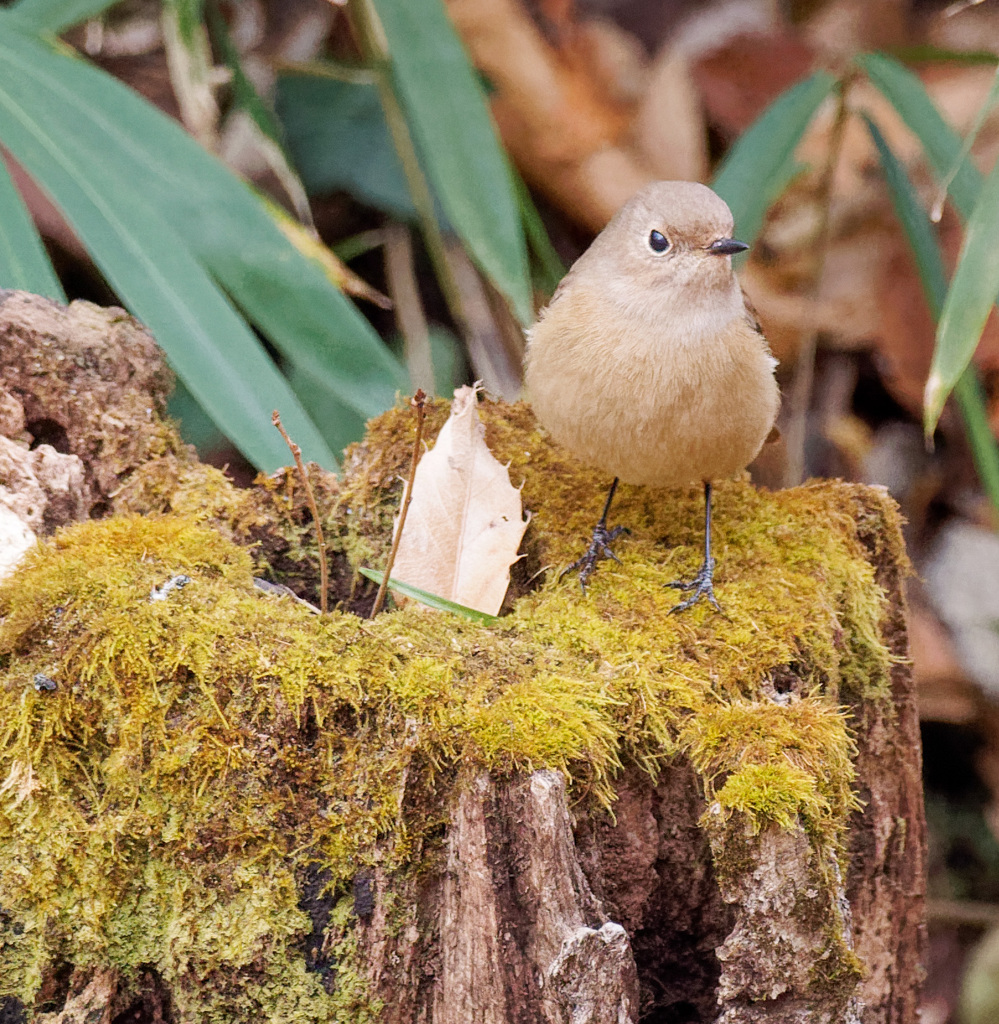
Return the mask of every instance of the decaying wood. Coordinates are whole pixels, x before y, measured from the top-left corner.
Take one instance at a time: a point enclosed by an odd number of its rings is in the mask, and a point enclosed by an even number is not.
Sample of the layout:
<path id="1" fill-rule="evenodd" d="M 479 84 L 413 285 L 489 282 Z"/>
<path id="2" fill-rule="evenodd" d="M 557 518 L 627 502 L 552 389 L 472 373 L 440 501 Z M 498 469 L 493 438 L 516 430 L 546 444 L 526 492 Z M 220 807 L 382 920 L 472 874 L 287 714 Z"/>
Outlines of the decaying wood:
<path id="1" fill-rule="evenodd" d="M 446 838 L 403 874 L 375 867 L 355 880 L 356 935 L 366 978 L 384 1024 L 629 1024 L 683 1021 L 720 1024 L 907 1023 L 916 1021 L 924 939 L 925 833 L 921 793 L 918 723 L 907 653 L 900 566 L 880 535 L 881 522 L 858 489 L 851 500 L 861 539 L 888 602 L 882 632 L 893 656 L 891 702 L 859 700 L 851 706 L 861 809 L 854 813 L 847 835 L 847 873 L 839 880 L 835 863 L 819 863 L 803 828 L 765 827 L 753 837 L 739 816 L 714 829 L 699 777 L 680 756 L 666 762 L 656 780 L 632 765 L 616 778 L 613 814 L 589 802 L 571 803 L 563 775 L 549 770 L 503 777 L 476 770 L 459 773 L 450 800 Z M 65 433 L 64 449 L 82 462 L 80 489 L 88 510 L 115 484 L 129 453 L 94 450 L 82 426 L 98 410 L 81 397 L 74 417 L 60 422 L 33 390 L 27 368 L 10 377 L 4 365 L 4 383 L 32 423 L 56 422 Z M 61 995 L 62 1009 L 33 1016 L 46 1024 L 109 1020 L 118 982 L 113 970 L 79 969 Z M 822 957 L 828 938 L 808 908 L 830 898 L 839 902 L 844 938 L 865 968 L 860 982 L 826 976 Z M 107 389 L 134 389 L 125 405 L 141 426 L 164 378 L 154 356 L 132 375 L 108 357 Z M 151 980 L 128 1020 L 175 1021 L 160 981 Z M 333 972 L 320 939 L 303 954 L 313 969 Z M 761 697 L 778 702 L 805 685 L 788 670 L 779 690 Z M 323 925 L 322 897 L 302 891 L 302 907 Z M 3 1020 L 32 1019 L 11 1002 L 0 1003 Z M 2 356 L 25 349 L 23 329 L 19 348 L 5 341 Z M 63 330 L 73 330 L 70 318 L 53 306 Z M 19 318 L 32 300 L 19 298 L 13 308 Z M 39 385 L 59 395 L 59 382 L 47 379 Z M 46 341 L 53 352 L 60 342 L 54 328 Z M 0 324 L 0 338 L 14 338 L 10 324 Z M 103 320 L 105 332 L 120 330 L 113 318 Z M 132 425 L 117 411 L 126 435 Z"/>
<path id="2" fill-rule="evenodd" d="M 0 290 L 0 423 L 8 426 L 0 431 L 12 440 L 30 439 L 33 450 L 45 450 L 78 459 L 86 480 L 72 508 L 55 511 L 45 521 L 45 532 L 88 515 L 98 505 L 102 512 L 111 494 L 130 471 L 150 456 L 149 448 L 162 438 L 160 421 L 173 378 L 148 331 L 122 309 L 101 307 L 80 300 L 67 306 L 25 292 Z"/>
<path id="3" fill-rule="evenodd" d="M 108 968 L 99 968 L 91 972 L 81 971 L 76 973 L 71 981 L 70 990 L 63 1007 L 59 1012 L 38 1014 L 35 1019 L 38 1024 L 110 1024 L 118 982 L 118 971 Z"/>
<path id="4" fill-rule="evenodd" d="M 507 1021 L 533 1018 L 554 1024 L 579 1020 L 610 1024 L 637 1019 L 638 992 L 634 961 L 625 929 L 608 919 L 591 891 L 575 855 L 563 779 L 554 772 L 542 771 L 499 789 L 488 775 L 477 775 L 460 795 L 450 834 L 440 922 L 441 968 L 433 1019 L 448 1024 L 479 1020 L 503 1024 Z"/>

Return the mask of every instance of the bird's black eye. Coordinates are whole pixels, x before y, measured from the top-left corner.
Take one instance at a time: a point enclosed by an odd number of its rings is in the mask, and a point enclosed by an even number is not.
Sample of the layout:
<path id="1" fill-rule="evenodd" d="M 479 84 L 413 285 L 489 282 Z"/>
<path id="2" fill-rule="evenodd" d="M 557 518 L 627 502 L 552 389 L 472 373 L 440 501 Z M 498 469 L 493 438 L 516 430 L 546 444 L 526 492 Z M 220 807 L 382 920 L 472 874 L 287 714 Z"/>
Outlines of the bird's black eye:
<path id="1" fill-rule="evenodd" d="M 650 248 L 656 253 L 664 253 L 669 249 L 670 243 L 666 236 L 657 230 L 652 230 L 649 236 L 648 243 Z"/>

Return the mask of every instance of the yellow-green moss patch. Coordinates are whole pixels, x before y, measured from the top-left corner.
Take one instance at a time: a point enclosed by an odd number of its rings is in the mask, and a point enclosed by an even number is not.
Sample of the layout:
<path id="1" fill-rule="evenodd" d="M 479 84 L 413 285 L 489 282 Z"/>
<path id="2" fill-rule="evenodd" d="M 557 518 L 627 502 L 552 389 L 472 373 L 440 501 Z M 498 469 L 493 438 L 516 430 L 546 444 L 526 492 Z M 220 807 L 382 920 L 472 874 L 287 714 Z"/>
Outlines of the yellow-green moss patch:
<path id="1" fill-rule="evenodd" d="M 699 490 L 661 493 L 623 487 L 611 518 L 632 528 L 616 546 L 624 564 L 603 562 L 584 598 L 572 578 L 525 593 L 494 629 L 412 607 L 367 622 L 341 612 L 322 618 L 253 586 L 253 554 L 204 524 L 235 520 L 223 487 L 204 516 L 184 498 L 185 515 L 121 516 L 68 530 L 37 549 L 0 589 L 0 908 L 0 991 L 31 1001 L 48 964 L 112 963 L 128 982 L 151 965 L 166 981 L 188 1020 L 375 1020 L 378 1008 L 365 992 L 344 895 L 362 864 L 402 867 L 439 832 L 459 768 L 482 767 L 501 772 L 548 767 L 568 773 L 577 790 L 612 806 L 616 771 L 628 759 L 654 774 L 670 758 L 684 754 L 701 774 L 708 798 L 750 826 L 805 824 L 818 857 L 836 856 L 853 798 L 853 745 L 843 701 L 886 698 L 890 658 L 880 632 L 886 603 L 856 529 L 862 509 L 898 533 L 892 505 L 870 492 L 827 483 L 769 495 L 741 482 L 722 482 L 715 491 L 716 588 L 727 615 L 702 607 L 670 617 L 677 594 L 663 585 L 697 567 L 702 513 Z M 564 565 L 580 554 L 601 506 L 603 482 L 543 439 L 523 406 L 485 411 L 487 436 L 535 515 L 525 543 L 538 567 Z M 398 410 L 376 421 L 368 440 L 348 457 L 351 475 L 327 496 L 337 549 L 366 559 L 381 555 L 391 528 L 397 470 L 408 458 L 412 424 Z M 303 949 L 311 924 L 299 904 L 302 878 L 320 872 L 338 909 L 327 928 L 339 980 L 327 988 L 304 965 Z M 775 701 L 772 682 L 783 672 L 801 680 L 801 691 Z M 310 558 L 309 531 L 296 519 L 289 541 Z M 191 581 L 152 601 L 153 590 L 183 574 Z M 263 487 L 272 506 L 281 500 L 280 481 Z M 56 681 L 56 690 L 35 689 L 38 675 Z"/>

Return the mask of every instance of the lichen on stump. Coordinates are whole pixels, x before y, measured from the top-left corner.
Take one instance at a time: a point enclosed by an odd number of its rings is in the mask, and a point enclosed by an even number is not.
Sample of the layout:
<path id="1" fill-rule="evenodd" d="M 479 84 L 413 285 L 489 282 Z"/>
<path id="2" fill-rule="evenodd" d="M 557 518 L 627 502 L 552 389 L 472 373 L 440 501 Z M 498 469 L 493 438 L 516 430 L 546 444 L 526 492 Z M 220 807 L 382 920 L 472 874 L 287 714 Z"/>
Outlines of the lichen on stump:
<path id="1" fill-rule="evenodd" d="M 700 493 L 622 488 L 615 514 L 633 533 L 619 548 L 623 564 L 604 563 L 585 596 L 551 570 L 573 559 L 600 505 L 602 481 L 547 441 L 524 406 L 484 405 L 487 439 L 534 513 L 508 614 L 494 628 L 410 606 L 366 622 L 343 610 L 322 618 L 254 587 L 268 551 L 242 545 L 235 512 L 251 500 L 221 485 L 199 512 L 189 465 L 178 470 L 173 513 L 161 514 L 170 480 L 158 476 L 154 499 L 137 469 L 125 514 L 67 529 L 37 549 L 0 591 L 0 992 L 42 1012 L 67 1007 L 91 976 L 114 977 L 105 1019 L 133 1005 L 178 1021 L 647 1021 L 903 1021 L 912 1019 L 918 987 L 923 839 L 916 729 L 897 579 L 905 563 L 895 506 L 880 490 L 825 482 L 770 495 L 739 481 L 717 486 L 714 540 L 723 617 L 706 608 L 669 617 L 675 593 L 663 586 L 698 562 Z M 328 487 L 327 526 L 339 559 L 381 564 L 411 432 L 407 412 L 397 409 L 373 422 L 365 442 L 348 453 L 344 482 Z M 284 494 L 271 483 L 258 487 L 257 515 Z M 191 581 L 154 602 L 150 592 L 181 574 Z"/>

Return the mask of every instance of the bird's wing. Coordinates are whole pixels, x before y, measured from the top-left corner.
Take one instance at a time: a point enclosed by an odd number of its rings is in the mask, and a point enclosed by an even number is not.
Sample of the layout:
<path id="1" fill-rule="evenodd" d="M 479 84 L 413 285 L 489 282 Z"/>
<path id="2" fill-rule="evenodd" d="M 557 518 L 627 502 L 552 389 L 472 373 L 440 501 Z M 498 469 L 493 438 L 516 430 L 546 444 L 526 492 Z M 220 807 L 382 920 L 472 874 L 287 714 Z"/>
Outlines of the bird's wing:
<path id="1" fill-rule="evenodd" d="M 761 326 L 757 312 L 751 301 L 743 288 L 742 293 L 746 321 L 751 328 L 758 334 L 768 354 L 774 361 L 774 366 L 777 367 L 777 362 L 774 358 L 768 342 Z"/>
<path id="2" fill-rule="evenodd" d="M 560 298 L 566 292 L 577 275 L 576 270 L 576 264 L 574 264 L 566 273 L 558 284 L 547 305 L 550 309 Z"/>
<path id="3" fill-rule="evenodd" d="M 759 334 L 764 338 L 762 327 L 756 310 L 748 296 L 744 288 L 741 288 L 746 316 L 746 319 L 750 326 Z"/>
<path id="4" fill-rule="evenodd" d="M 758 334 L 763 345 L 774 364 L 775 369 L 777 365 L 777 361 L 773 356 L 768 342 L 764 334 L 755 308 L 743 288 L 742 293 L 745 309 L 746 321 L 754 331 Z M 772 445 L 782 440 L 782 434 L 775 422 L 764 441 L 764 445 Z"/>

